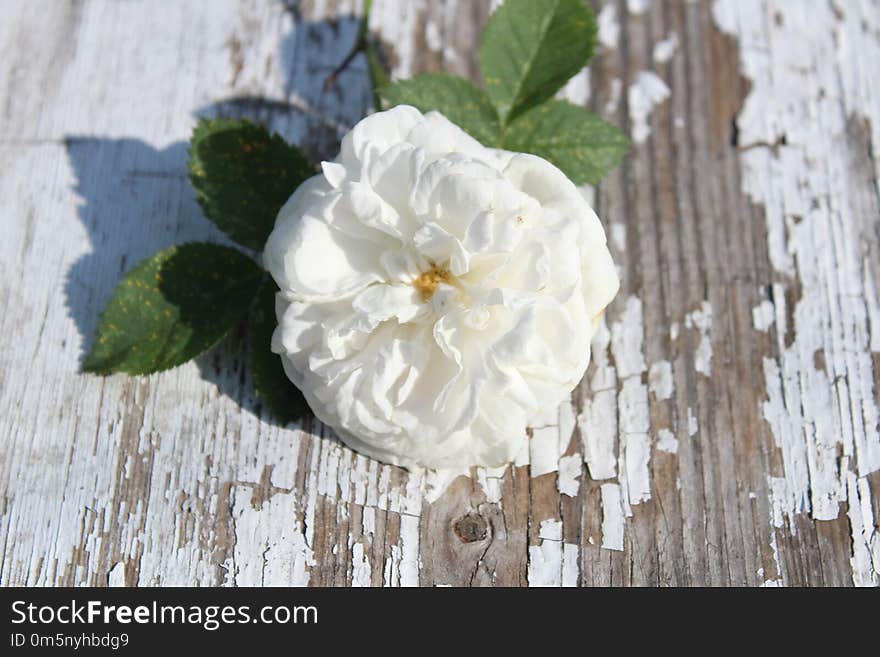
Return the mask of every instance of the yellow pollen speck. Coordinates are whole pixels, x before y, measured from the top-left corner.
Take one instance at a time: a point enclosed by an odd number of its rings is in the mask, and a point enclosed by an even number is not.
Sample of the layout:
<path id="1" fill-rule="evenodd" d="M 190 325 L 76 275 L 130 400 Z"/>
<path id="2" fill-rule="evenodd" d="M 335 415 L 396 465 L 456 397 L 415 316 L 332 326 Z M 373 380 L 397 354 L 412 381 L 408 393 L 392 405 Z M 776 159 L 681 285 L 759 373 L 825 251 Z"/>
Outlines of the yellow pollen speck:
<path id="1" fill-rule="evenodd" d="M 449 283 L 451 279 L 451 275 L 449 271 L 432 265 L 431 269 L 421 274 L 413 280 L 412 284 L 419 292 L 423 301 L 429 301 L 432 297 L 438 286 L 442 283 Z"/>

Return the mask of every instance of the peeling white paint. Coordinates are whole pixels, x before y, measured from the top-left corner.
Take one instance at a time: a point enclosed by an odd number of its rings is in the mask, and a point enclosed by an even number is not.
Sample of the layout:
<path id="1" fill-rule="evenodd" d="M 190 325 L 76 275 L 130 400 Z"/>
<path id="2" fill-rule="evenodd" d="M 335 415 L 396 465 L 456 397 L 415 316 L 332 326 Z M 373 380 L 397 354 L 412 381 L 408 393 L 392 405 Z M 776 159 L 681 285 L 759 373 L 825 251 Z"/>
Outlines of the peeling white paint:
<path id="1" fill-rule="evenodd" d="M 578 421 L 584 449 L 584 458 L 592 478 L 598 480 L 617 478 L 617 482 L 601 485 L 603 510 L 603 547 L 622 550 L 624 525 L 623 517 L 632 515 L 631 506 L 649 500 L 651 496 L 650 465 L 651 444 L 648 387 L 641 379 L 648 368 L 643 353 L 644 332 L 641 301 L 636 297 L 627 298 L 619 317 L 608 330 L 603 319 L 593 339 L 592 348 L 595 369 L 590 381 L 592 395 L 586 399 Z M 610 354 L 614 359 L 614 367 L 610 363 Z"/>
<path id="2" fill-rule="evenodd" d="M 773 526 L 782 527 L 787 517 L 792 532 L 794 514 L 810 513 L 814 519 L 837 519 L 841 503 L 846 501 L 852 534 L 853 583 L 864 585 L 876 584 L 876 563 L 869 558 L 876 530 L 865 536 L 863 504 L 871 498 L 861 494 L 859 483 L 880 467 L 880 435 L 872 350 L 876 348 L 874 322 L 877 297 L 861 238 L 867 228 L 866 203 L 876 211 L 876 192 L 865 177 L 880 173 L 876 157 L 871 172 L 855 170 L 860 152 L 854 154 L 850 137 L 853 124 L 862 125 L 873 153 L 880 152 L 880 96 L 873 64 L 880 59 L 880 13 L 872 3 L 799 3 L 717 0 L 712 7 L 716 24 L 739 40 L 742 74 L 751 81 L 750 92 L 738 117 L 743 191 L 764 209 L 767 226 L 767 246 L 772 266 L 785 282 L 773 285 L 773 312 L 762 303 L 752 317 L 755 330 L 766 330 L 775 318 L 779 357 L 763 359 L 767 399 L 761 407 L 782 456 L 783 476 L 770 478 L 770 503 Z M 794 308 L 786 308 L 787 293 L 797 283 Z M 786 334 L 795 338 L 786 345 Z"/>
<path id="3" fill-rule="evenodd" d="M 574 104 L 582 107 L 587 105 L 589 101 L 591 91 L 590 74 L 590 69 L 586 67 L 572 77 L 558 93 L 557 97 L 569 101 Z"/>
<path id="4" fill-rule="evenodd" d="M 563 560 L 562 525 L 561 521 L 553 519 L 542 520 L 539 529 L 539 546 L 529 546 L 529 555 L 527 575 L 529 587 L 558 587 L 562 585 L 563 577 Z"/>
<path id="5" fill-rule="evenodd" d="M 609 95 L 604 110 L 606 115 L 613 115 L 617 111 L 621 97 L 623 85 L 622 82 L 619 78 L 613 78 L 609 84 Z"/>
<path id="6" fill-rule="evenodd" d="M 579 586 L 579 546 L 575 544 L 563 543 L 563 554 L 562 577 L 561 585 L 566 588 Z"/>
<path id="7" fill-rule="evenodd" d="M 237 586 L 262 586 L 267 582 L 286 583 L 290 586 L 306 586 L 310 580 L 309 568 L 315 565 L 314 553 L 300 526 L 290 521 L 290 516 L 297 508 L 296 495 L 292 493 L 277 493 L 257 507 L 252 502 L 251 491 L 245 489 L 236 494 L 232 510 L 237 538 L 234 547 L 233 562 L 235 567 L 234 580 Z M 253 558 L 254 553 L 261 554 L 263 559 L 258 560 Z"/>
<path id="8" fill-rule="evenodd" d="M 400 521 L 400 545 L 391 545 L 391 552 L 386 561 L 383 576 L 383 584 L 387 587 L 415 587 L 419 585 L 419 554 L 418 550 L 419 540 L 418 525 L 418 517 L 407 514 L 401 514 Z"/>
<path id="9" fill-rule="evenodd" d="M 677 35 L 673 32 L 665 39 L 656 43 L 652 52 L 653 60 L 657 63 L 664 63 L 670 60 L 676 51 L 679 45 Z"/>
<path id="10" fill-rule="evenodd" d="M 696 371 L 708 377 L 711 373 L 712 348 L 708 335 L 701 335 L 695 355 L 694 363 Z"/>
<path id="11" fill-rule="evenodd" d="M 644 331 L 642 313 L 642 302 L 636 297 L 630 296 L 619 319 L 611 327 L 611 347 L 618 374 L 623 381 L 617 398 L 620 448 L 618 459 L 620 482 L 624 487 L 624 507 L 650 500 L 650 472 L 649 468 L 650 452 L 650 414 L 648 400 L 648 387 L 642 381 L 642 374 L 647 368 L 643 352 Z"/>
<path id="12" fill-rule="evenodd" d="M 875 353 L 880 353 L 880 297 L 870 273 L 869 263 L 866 257 L 862 264 L 864 272 L 865 298 L 870 330 L 870 340 L 869 349 Z"/>
<path id="13" fill-rule="evenodd" d="M 110 587 L 125 587 L 125 566 L 123 562 L 117 562 L 113 567 L 108 574 L 108 578 L 107 585 Z"/>
<path id="14" fill-rule="evenodd" d="M 768 331 L 775 319 L 775 306 L 770 300 L 764 300 L 752 309 L 753 326 L 756 330 L 764 332 Z"/>
<path id="15" fill-rule="evenodd" d="M 609 365 L 608 350 L 611 338 L 603 315 L 592 341 L 591 348 L 592 357 L 595 369 L 590 381 L 592 396 L 585 400 L 583 410 L 578 417 L 578 426 L 584 449 L 584 459 L 592 478 L 597 480 L 610 479 L 617 475 L 616 465 L 615 442 L 617 434 L 617 381 L 615 368 Z"/>
<path id="16" fill-rule="evenodd" d="M 620 222 L 612 222 L 609 227 L 611 242 L 615 249 L 621 253 L 625 252 L 626 244 L 626 227 L 624 223 Z"/>
<path id="17" fill-rule="evenodd" d="M 433 20 L 428 20 L 425 25 L 425 42 L 429 49 L 435 52 L 440 52 L 443 48 L 443 43 L 438 26 Z"/>
<path id="18" fill-rule="evenodd" d="M 710 338 L 710 332 L 712 320 L 712 309 L 710 303 L 704 300 L 699 308 L 685 315 L 685 328 L 696 329 L 699 335 L 699 341 L 694 356 L 694 365 L 696 371 L 706 376 L 711 376 L 712 348 Z"/>
<path id="19" fill-rule="evenodd" d="M 689 406 L 687 409 L 687 428 L 688 436 L 692 437 L 697 433 L 698 429 L 698 421 L 696 417 L 693 413 L 691 408 Z"/>
<path id="20" fill-rule="evenodd" d="M 372 32 L 381 36 L 383 41 L 394 44 L 397 57 L 390 73 L 393 79 L 409 78 L 414 76 L 413 66 L 415 50 L 417 46 L 417 41 L 411 37 L 416 33 L 417 21 L 424 10 L 425 4 L 424 0 L 411 0 L 405 3 L 391 2 L 374 2 L 370 15 L 369 27 Z"/>
<path id="21" fill-rule="evenodd" d="M 624 531 L 625 523 L 620 484 L 601 484 L 602 518 L 602 548 L 622 551 L 624 547 Z"/>
<path id="22" fill-rule="evenodd" d="M 657 434 L 658 438 L 657 445 L 657 449 L 663 452 L 676 454 L 678 450 L 678 441 L 673 433 L 668 429 L 660 429 Z"/>
<path id="23" fill-rule="evenodd" d="M 370 506 L 364 506 L 362 512 L 362 534 L 371 538 L 375 535 L 376 527 L 375 508 Z"/>
<path id="24" fill-rule="evenodd" d="M 647 388 L 641 381 L 641 376 L 637 375 L 628 378 L 624 381 L 618 397 L 620 425 L 620 431 L 621 435 L 646 434 L 650 428 L 649 406 Z"/>
<path id="25" fill-rule="evenodd" d="M 588 467 L 591 478 L 598 480 L 609 479 L 617 475 L 616 467 L 615 440 L 617 433 L 617 399 L 616 390 L 611 389 L 592 394 L 592 399 L 586 401 L 584 410 L 579 417 L 579 426 L 584 448 L 584 459 Z"/>
<path id="26" fill-rule="evenodd" d="M 645 12 L 645 11 L 649 5 L 649 0 L 627 0 L 627 10 L 630 14 L 635 15 L 639 15 Z"/>
<path id="27" fill-rule="evenodd" d="M 650 134 L 650 128 L 648 122 L 651 113 L 656 105 L 668 99 L 670 95 L 670 89 L 660 77 L 652 71 L 639 71 L 635 76 L 628 89 L 628 99 L 631 128 L 631 136 L 634 142 L 638 144 L 644 142 Z"/>
<path id="28" fill-rule="evenodd" d="M 533 429 L 530 444 L 530 467 L 531 475 L 535 477 L 554 472 L 558 469 L 558 463 L 560 452 L 558 426 L 550 426 Z"/>
<path id="29" fill-rule="evenodd" d="M 560 458 L 567 450 L 572 437 L 577 420 L 574 415 L 574 410 L 570 401 L 565 401 L 556 409 L 547 412 L 544 417 L 536 418 L 531 431 L 532 435 L 529 441 L 529 453 L 530 473 L 532 477 L 536 477 L 558 471 Z"/>
<path id="30" fill-rule="evenodd" d="M 541 521 L 539 528 L 539 538 L 545 540 L 562 541 L 562 522 L 554 519 L 547 519 Z"/>
<path id="31" fill-rule="evenodd" d="M 771 539 L 770 544 L 772 556 L 776 572 L 778 573 L 782 573 L 778 548 L 778 543 L 775 529 L 771 533 Z M 779 581 L 783 582 L 784 581 L 780 576 Z"/>
<path id="32" fill-rule="evenodd" d="M 865 477 L 859 478 L 852 472 L 847 472 L 847 497 L 849 501 L 848 515 L 852 532 L 853 546 L 851 561 L 853 572 L 853 581 L 856 586 L 869 586 L 876 587 L 880 582 L 880 532 L 874 525 L 874 521 L 869 484 Z"/>
<path id="33" fill-rule="evenodd" d="M 659 361 L 652 364 L 649 370 L 648 379 L 650 389 L 656 400 L 660 401 L 668 399 L 672 397 L 674 390 L 674 386 L 672 374 L 672 365 L 667 361 Z"/>
<path id="34" fill-rule="evenodd" d="M 367 587 L 371 586 L 371 567 L 369 558 L 365 555 L 363 543 L 357 542 L 352 547 L 352 564 L 351 587 Z"/>
<path id="35" fill-rule="evenodd" d="M 625 434 L 621 437 L 623 445 L 623 454 L 621 466 L 621 471 L 625 473 L 625 482 L 627 495 L 625 499 L 631 505 L 636 505 L 651 499 L 650 473 L 649 464 L 651 451 L 650 446 L 650 436 L 646 433 L 638 433 L 636 434 Z M 621 485 L 625 484 L 622 478 Z"/>
<path id="36" fill-rule="evenodd" d="M 637 297 L 631 296 L 626 299 L 624 309 L 619 318 L 612 326 L 611 333 L 611 347 L 618 376 L 623 379 L 636 375 L 641 375 L 647 368 L 642 349 L 642 345 L 644 333 L 642 314 L 642 301 Z"/>
<path id="37" fill-rule="evenodd" d="M 492 504 L 501 504 L 503 493 L 503 478 L 508 469 L 508 465 L 495 468 L 490 468 L 480 467 L 476 469 L 477 482 L 482 489 L 486 497 L 486 501 Z"/>
<path id="38" fill-rule="evenodd" d="M 566 495 L 573 498 L 577 496 L 580 488 L 580 483 L 579 479 L 582 473 L 582 458 L 580 454 L 574 454 L 560 458 L 557 485 L 560 494 Z"/>
<path id="39" fill-rule="evenodd" d="M 597 18 L 598 28 L 598 39 L 600 44 L 609 49 L 614 49 L 617 45 L 620 30 L 616 14 L 616 7 L 612 2 L 603 6 L 599 13 Z"/>

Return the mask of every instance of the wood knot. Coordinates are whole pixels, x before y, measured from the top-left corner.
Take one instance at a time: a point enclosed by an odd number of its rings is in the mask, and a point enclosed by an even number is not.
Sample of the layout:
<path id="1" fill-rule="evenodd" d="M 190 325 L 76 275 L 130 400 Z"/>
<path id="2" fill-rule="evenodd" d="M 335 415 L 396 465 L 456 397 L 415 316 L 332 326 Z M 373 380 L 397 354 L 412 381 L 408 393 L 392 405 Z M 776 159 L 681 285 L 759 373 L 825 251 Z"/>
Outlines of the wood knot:
<path id="1" fill-rule="evenodd" d="M 453 530 L 462 542 L 467 543 L 475 542 L 484 540 L 488 534 L 488 524 L 482 516 L 476 513 L 469 513 L 456 520 L 453 526 Z"/>

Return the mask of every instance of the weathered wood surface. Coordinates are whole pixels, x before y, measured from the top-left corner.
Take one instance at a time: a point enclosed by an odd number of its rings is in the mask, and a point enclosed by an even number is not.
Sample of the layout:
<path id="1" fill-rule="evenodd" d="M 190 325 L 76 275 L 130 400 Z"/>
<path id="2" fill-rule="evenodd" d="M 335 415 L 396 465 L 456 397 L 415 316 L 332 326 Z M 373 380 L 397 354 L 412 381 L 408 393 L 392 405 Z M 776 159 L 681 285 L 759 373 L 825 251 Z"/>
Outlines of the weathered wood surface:
<path id="1" fill-rule="evenodd" d="M 0 491 L 0 584 L 606 585 L 877 585 L 880 568 L 880 437 L 878 433 L 880 233 L 880 7 L 876 1 L 601 1 L 601 52 L 565 91 L 626 129 L 635 143 L 619 170 L 592 191 L 622 273 L 623 289 L 607 314 L 588 375 L 568 405 L 531 431 L 529 455 L 511 468 L 462 474 L 407 472 L 354 455 L 315 422 L 285 429 L 263 421 L 236 338 L 196 363 L 150 378 L 82 376 L 77 369 L 100 310 L 121 273 L 158 248 L 189 239 L 221 239 L 201 216 L 185 177 L 185 140 L 197 114 L 245 115 L 264 120 L 317 158 L 333 156 L 340 134 L 370 108 L 364 63 L 357 59 L 329 91 L 322 84 L 355 38 L 359 2 L 5 0 L 0 28 L 0 305 Z M 376 0 L 371 26 L 382 37 L 397 77 L 442 68 L 477 78 L 475 42 L 491 8 L 488 2 Z"/>

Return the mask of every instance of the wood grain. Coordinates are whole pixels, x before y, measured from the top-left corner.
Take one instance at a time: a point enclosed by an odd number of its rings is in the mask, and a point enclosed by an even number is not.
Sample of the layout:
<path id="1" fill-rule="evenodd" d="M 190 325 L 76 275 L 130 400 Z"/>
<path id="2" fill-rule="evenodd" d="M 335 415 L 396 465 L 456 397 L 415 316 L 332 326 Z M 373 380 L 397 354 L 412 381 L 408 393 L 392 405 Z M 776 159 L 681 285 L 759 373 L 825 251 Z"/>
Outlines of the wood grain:
<path id="1" fill-rule="evenodd" d="M 597 0 L 603 44 L 588 70 L 576 76 L 563 93 L 624 128 L 635 140 L 626 162 L 595 189 L 585 188 L 604 223 L 624 283 L 594 343 L 594 362 L 571 401 L 530 428 L 529 451 L 508 468 L 461 473 L 407 472 L 355 455 L 316 421 L 282 429 L 267 421 L 251 385 L 239 333 L 195 363 L 149 378 L 83 376 L 77 371 L 100 310 L 122 272 L 159 248 L 191 239 L 224 239 L 200 214 L 185 175 L 185 142 L 197 115 L 248 116 L 265 122 L 317 159 L 334 156 L 341 135 L 371 108 L 365 63 L 359 58 L 326 90 L 323 81 L 349 50 L 356 34 L 360 2 L 195 1 L 191 2 L 7 1 L 0 36 L 0 197 L 4 198 L 0 247 L 0 377 L 0 585 L 420 585 L 878 585 L 880 581 L 880 303 L 880 160 L 880 93 L 875 72 L 880 50 L 879 3 Z M 375 0 L 371 24 L 397 77 L 441 69 L 479 79 L 476 43 L 494 2 Z"/>

